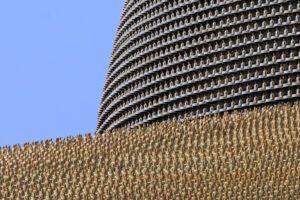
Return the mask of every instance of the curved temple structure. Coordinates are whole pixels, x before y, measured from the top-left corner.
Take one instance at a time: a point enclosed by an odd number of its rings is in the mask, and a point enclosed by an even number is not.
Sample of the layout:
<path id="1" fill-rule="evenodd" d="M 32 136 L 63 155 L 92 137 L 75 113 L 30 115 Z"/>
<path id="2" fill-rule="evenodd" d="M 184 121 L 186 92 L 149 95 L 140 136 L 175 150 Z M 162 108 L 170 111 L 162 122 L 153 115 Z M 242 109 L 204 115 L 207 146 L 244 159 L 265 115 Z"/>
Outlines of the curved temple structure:
<path id="1" fill-rule="evenodd" d="M 101 101 L 98 119 L 97 132 L 125 126 L 131 127 L 142 124 L 167 119 L 180 119 L 217 113 L 282 101 L 293 100 L 300 97 L 300 8 L 300 2 L 293 0 L 214 0 L 210 1 L 186 0 L 126 0 L 116 37 Z"/>

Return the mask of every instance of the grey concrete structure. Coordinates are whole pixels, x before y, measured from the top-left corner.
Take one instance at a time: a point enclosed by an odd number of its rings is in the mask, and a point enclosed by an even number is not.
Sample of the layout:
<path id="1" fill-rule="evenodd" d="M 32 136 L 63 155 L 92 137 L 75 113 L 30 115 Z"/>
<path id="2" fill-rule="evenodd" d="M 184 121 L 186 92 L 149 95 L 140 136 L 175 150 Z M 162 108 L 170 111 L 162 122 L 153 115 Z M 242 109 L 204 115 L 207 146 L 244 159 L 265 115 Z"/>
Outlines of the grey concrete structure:
<path id="1" fill-rule="evenodd" d="M 195 0 L 126 0 L 115 40 L 102 97 L 99 113 L 97 131 L 109 130 L 120 127 L 129 127 L 167 119 L 179 119 L 207 115 L 283 101 L 295 101 L 300 97 L 300 23 L 300 2 L 296 0 L 209 0 L 202 1 Z"/>

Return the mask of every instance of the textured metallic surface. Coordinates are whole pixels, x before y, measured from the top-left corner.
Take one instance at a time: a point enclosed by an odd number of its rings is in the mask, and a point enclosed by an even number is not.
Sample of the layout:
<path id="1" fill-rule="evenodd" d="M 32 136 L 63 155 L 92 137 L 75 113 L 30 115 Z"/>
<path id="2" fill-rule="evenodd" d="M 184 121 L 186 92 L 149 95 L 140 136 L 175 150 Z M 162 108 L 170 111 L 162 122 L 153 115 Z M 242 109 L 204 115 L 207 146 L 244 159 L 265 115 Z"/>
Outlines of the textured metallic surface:
<path id="1" fill-rule="evenodd" d="M 117 129 L 100 134 L 71 137 L 28 143 L 0 148 L 0 200 L 125 200 L 129 199 L 166 200 L 257 200 L 300 200 L 300 101 L 293 105 L 285 104 L 279 104 L 272 106 L 264 106 L 260 109 L 245 110 L 245 112 L 226 113 L 222 116 L 218 115 L 184 120 L 181 124 L 177 121 L 166 121 L 132 129 Z"/>
<path id="2" fill-rule="evenodd" d="M 167 119 L 181 119 L 196 116 L 201 116 L 270 103 L 293 100 L 300 98 L 300 23 L 300 2 L 293 0 L 254 0 L 250 1 L 230 0 L 201 1 L 195 0 L 140 0 L 138 1 L 126 1 L 118 29 L 105 84 L 99 112 L 97 130 L 99 132 L 125 126 L 131 127 L 142 124 Z"/>

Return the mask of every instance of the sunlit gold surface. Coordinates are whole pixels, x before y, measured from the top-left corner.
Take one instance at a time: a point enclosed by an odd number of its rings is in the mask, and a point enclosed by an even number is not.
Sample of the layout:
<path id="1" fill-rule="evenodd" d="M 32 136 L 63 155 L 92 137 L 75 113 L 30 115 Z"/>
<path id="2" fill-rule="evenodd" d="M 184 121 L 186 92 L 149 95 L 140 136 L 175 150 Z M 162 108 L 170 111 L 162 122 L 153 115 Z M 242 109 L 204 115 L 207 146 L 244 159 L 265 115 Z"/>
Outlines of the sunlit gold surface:
<path id="1" fill-rule="evenodd" d="M 281 105 L 239 113 L 227 114 L 223 116 L 205 117 L 190 121 L 186 120 L 182 123 L 174 121 L 167 121 L 129 130 L 123 129 L 116 130 L 92 137 L 88 134 L 84 137 L 57 139 L 54 143 L 50 140 L 25 145 L 22 149 L 16 145 L 13 149 L 5 148 L 0 151 L 0 199 L 169 199 L 300 199 L 300 108 L 297 103 L 293 105 Z"/>

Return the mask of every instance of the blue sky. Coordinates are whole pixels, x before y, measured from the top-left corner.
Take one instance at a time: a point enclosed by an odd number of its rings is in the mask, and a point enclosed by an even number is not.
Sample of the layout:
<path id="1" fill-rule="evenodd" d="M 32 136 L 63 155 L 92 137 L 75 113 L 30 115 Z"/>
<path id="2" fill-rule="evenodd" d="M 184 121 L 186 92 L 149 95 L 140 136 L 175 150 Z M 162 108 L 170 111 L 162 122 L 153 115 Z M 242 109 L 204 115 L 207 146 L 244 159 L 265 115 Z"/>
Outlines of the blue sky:
<path id="1" fill-rule="evenodd" d="M 18 0 L 0 1 L 0 146 L 19 144 L 59 137 L 74 136 L 78 134 L 94 133 L 96 125 L 100 99 L 114 39 L 121 14 L 124 0 L 111 0 L 107 1 L 97 0 L 50 0 L 28 0 L 24 1 Z"/>

